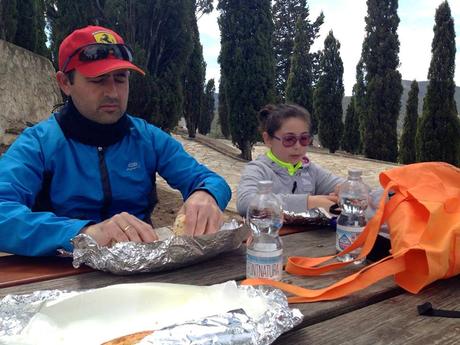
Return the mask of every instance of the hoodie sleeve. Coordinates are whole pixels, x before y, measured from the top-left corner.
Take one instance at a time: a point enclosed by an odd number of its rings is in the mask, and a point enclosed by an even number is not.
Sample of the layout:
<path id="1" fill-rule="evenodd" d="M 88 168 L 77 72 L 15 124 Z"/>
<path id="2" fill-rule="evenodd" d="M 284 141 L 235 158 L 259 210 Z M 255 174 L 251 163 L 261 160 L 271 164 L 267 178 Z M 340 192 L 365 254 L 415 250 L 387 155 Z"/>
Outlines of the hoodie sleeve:
<path id="1" fill-rule="evenodd" d="M 254 161 L 247 163 L 241 175 L 239 183 L 237 189 L 237 198 L 236 205 L 238 213 L 242 216 L 246 216 L 247 211 L 250 201 L 254 197 L 258 190 L 257 183 L 258 185 L 258 181 L 271 179 L 270 178 L 264 169 Z"/>
<path id="2" fill-rule="evenodd" d="M 337 176 L 328 170 L 323 168 L 316 164 L 312 163 L 311 168 L 313 169 L 313 173 L 315 177 L 315 183 L 316 195 L 327 195 L 330 193 L 335 191 L 335 187 L 340 184 L 343 183 L 346 179 L 342 177 Z"/>

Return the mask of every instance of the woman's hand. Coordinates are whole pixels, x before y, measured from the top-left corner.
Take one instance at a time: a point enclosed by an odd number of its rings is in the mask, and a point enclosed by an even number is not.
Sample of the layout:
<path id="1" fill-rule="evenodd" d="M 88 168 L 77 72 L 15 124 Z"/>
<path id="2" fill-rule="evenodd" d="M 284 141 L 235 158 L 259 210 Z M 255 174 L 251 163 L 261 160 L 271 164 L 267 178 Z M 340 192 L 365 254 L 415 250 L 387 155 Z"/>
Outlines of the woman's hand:
<path id="1" fill-rule="evenodd" d="M 338 203 L 338 197 L 336 194 L 332 193 L 329 195 L 309 195 L 307 201 L 307 207 L 308 209 L 321 207 L 327 211 L 329 211 L 330 207 L 335 204 Z"/>

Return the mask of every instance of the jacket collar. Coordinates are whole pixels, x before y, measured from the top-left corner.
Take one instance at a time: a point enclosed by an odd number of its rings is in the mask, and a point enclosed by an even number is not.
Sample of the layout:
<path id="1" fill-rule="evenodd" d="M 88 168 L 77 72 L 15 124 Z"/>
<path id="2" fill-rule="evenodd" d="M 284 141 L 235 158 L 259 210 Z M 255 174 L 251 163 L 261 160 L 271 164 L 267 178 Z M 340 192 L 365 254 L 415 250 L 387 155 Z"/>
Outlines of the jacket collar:
<path id="1" fill-rule="evenodd" d="M 55 114 L 56 119 L 63 132 L 66 137 L 91 146 L 99 146 L 104 147 L 112 145 L 122 140 L 130 131 L 131 122 L 126 113 L 114 124 L 101 124 L 90 120 L 83 116 L 76 108 L 71 99 L 69 99 L 59 113 Z"/>
<path id="2" fill-rule="evenodd" d="M 295 165 L 281 160 L 277 157 L 275 156 L 271 150 L 270 150 L 264 155 L 259 157 L 260 160 L 264 161 L 268 164 L 274 164 L 275 166 L 281 170 L 285 171 L 291 176 L 296 175 L 297 171 L 309 165 L 309 160 L 306 156 L 302 158 L 303 159 L 296 164 Z"/>

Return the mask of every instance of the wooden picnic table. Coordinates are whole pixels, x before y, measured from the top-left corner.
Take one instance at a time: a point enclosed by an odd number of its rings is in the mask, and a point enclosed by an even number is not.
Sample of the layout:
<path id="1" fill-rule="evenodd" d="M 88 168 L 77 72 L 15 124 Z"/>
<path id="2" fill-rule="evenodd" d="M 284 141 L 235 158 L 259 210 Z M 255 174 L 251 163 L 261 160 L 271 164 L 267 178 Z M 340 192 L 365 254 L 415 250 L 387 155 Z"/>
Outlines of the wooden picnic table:
<path id="1" fill-rule="evenodd" d="M 421 294 L 414 296 L 397 287 L 391 278 L 387 278 L 366 289 L 345 298 L 333 301 L 299 304 L 291 306 L 300 309 L 304 316 L 302 323 L 295 329 L 281 336 L 274 344 L 415 344 L 422 339 L 431 339 L 424 343 L 454 344 L 460 337 L 460 323 L 454 319 L 429 318 L 417 315 L 416 308 L 421 301 L 432 300 L 434 307 L 460 310 L 460 279 L 456 277 L 449 280 L 436 283 Z M 49 289 L 76 290 L 103 287 L 108 285 L 124 283 L 155 282 L 202 285 L 210 285 L 232 280 L 240 281 L 245 278 L 245 246 L 235 251 L 223 254 L 210 260 L 167 272 L 151 273 L 123 276 L 95 271 L 24 284 L 0 288 L 0 298 L 8 294 L 20 294 Z M 318 229 L 299 232 L 299 227 L 283 237 L 285 259 L 289 256 L 301 255 L 306 256 L 317 256 L 328 255 L 334 252 L 335 244 L 335 232 L 329 229 Z M 299 277 L 284 273 L 283 281 L 309 288 L 320 288 L 332 283 L 356 270 L 361 266 L 350 265 L 350 267 L 318 277 Z M 443 341 L 436 342 L 434 329 Z"/>

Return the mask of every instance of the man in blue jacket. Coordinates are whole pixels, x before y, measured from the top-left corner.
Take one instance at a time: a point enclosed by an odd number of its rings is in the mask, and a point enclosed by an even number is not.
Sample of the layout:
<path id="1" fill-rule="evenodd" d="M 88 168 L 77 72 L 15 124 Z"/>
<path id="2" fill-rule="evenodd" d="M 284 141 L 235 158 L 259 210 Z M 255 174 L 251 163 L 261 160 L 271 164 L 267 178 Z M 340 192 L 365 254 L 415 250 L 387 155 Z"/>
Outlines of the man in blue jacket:
<path id="1" fill-rule="evenodd" d="M 59 69 L 57 79 L 59 86 L 68 99 L 63 108 L 35 126 L 25 130 L 0 159 L 0 251 L 24 255 L 54 255 L 58 249 L 72 250 L 71 239 L 81 233 L 89 234 L 102 246 L 110 245 L 114 241 L 150 242 L 158 239 L 150 223 L 150 215 L 156 203 L 155 174 L 159 174 L 174 188 L 179 189 L 184 198 L 185 228 L 187 235 L 198 235 L 215 232 L 222 221 L 222 213 L 231 197 L 231 191 L 224 179 L 200 164 L 184 151 L 180 143 L 158 128 L 126 113 L 129 90 L 129 72 L 145 73 L 132 63 L 132 52 L 116 32 L 102 27 L 90 26 L 75 31 L 63 40 L 59 50 Z"/>

